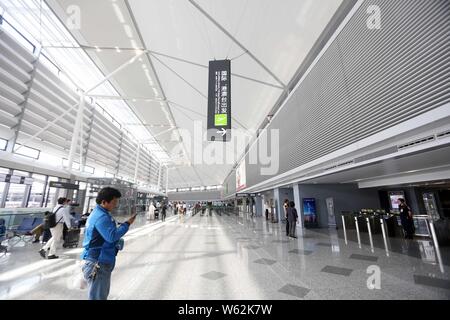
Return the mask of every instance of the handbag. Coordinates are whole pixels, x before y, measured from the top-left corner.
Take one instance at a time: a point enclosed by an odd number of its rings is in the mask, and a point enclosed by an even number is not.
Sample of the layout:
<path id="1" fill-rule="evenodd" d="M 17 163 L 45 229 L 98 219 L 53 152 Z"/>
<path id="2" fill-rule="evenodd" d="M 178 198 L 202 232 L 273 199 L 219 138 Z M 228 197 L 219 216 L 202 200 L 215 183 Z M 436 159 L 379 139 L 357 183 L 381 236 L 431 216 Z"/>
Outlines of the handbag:
<path id="1" fill-rule="evenodd" d="M 67 280 L 67 285 L 69 289 L 76 290 L 85 290 L 87 287 L 87 282 L 84 277 L 84 275 L 82 269 L 82 263 L 81 261 L 77 261 L 73 272 L 71 276 Z"/>

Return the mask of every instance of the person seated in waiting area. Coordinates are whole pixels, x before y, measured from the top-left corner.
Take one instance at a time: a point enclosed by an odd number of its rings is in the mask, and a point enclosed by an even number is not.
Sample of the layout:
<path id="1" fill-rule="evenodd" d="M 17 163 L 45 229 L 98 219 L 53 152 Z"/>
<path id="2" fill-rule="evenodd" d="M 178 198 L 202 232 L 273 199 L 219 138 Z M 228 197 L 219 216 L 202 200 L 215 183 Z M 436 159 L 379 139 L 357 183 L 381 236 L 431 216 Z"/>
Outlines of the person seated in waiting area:
<path id="1" fill-rule="evenodd" d="M 31 231 L 30 233 L 35 236 L 35 237 L 32 243 L 36 243 L 40 242 L 40 238 L 41 236 L 44 232 L 44 225 L 43 223 L 39 225 L 32 230 Z"/>

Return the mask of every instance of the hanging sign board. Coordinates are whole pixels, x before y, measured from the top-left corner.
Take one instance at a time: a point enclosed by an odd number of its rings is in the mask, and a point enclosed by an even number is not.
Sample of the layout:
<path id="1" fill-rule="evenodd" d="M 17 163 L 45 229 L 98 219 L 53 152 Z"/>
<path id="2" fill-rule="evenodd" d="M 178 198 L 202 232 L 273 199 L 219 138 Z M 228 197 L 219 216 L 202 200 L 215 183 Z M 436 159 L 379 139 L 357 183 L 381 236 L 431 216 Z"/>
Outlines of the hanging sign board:
<path id="1" fill-rule="evenodd" d="M 208 141 L 230 141 L 231 137 L 231 60 L 217 60 L 209 62 L 209 76 L 208 99 L 208 115 L 207 117 Z"/>
<path id="2" fill-rule="evenodd" d="M 34 180 L 33 178 L 25 177 L 24 182 L 24 184 L 28 185 L 32 185 L 34 181 Z"/>
<path id="3" fill-rule="evenodd" d="M 0 182 L 5 182 L 15 184 L 19 184 L 32 185 L 34 180 L 35 179 L 23 176 L 16 176 L 9 174 L 0 174 Z"/>
<path id="4" fill-rule="evenodd" d="M 0 174 L 0 182 L 9 182 L 9 177 L 7 176 L 11 176 L 7 174 Z M 6 181 L 7 177 L 8 177 L 8 181 Z"/>
<path id="5" fill-rule="evenodd" d="M 55 181 L 51 181 L 49 184 L 50 187 L 66 189 L 73 190 L 77 190 L 79 189 L 79 185 L 75 184 L 60 182 Z"/>

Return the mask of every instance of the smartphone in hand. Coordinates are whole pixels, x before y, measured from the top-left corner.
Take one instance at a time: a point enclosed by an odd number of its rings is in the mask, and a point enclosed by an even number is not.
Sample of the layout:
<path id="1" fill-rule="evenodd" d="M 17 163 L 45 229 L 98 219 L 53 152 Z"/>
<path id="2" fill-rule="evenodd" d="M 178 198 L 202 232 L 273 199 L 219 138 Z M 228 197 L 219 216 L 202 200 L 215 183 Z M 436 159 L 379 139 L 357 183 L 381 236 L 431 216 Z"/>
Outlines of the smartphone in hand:
<path id="1" fill-rule="evenodd" d="M 126 221 L 130 224 L 132 224 L 135 220 L 135 219 L 137 216 L 137 214 L 134 214 Z"/>

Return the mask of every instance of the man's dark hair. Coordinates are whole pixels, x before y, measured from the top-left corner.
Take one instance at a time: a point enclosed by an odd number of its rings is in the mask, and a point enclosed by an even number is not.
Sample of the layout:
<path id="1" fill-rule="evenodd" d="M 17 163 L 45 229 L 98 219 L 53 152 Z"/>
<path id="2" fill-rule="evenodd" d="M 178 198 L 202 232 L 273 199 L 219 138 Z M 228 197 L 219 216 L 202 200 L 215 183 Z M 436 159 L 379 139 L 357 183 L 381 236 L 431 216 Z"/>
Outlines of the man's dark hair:
<path id="1" fill-rule="evenodd" d="M 61 198 L 58 198 L 57 202 L 60 206 L 61 205 L 65 203 L 67 199 L 64 197 L 59 197 Z"/>
<path id="2" fill-rule="evenodd" d="M 295 207 L 295 202 L 291 201 L 290 203 L 290 207 L 293 208 Z"/>
<path id="3" fill-rule="evenodd" d="M 101 204 L 103 200 L 109 203 L 110 202 L 115 198 L 119 198 L 121 197 L 121 193 L 116 189 L 109 187 L 105 187 L 100 190 L 96 198 L 96 202 L 97 204 Z"/>
<path id="4" fill-rule="evenodd" d="M 406 202 L 405 201 L 404 199 L 400 198 L 397 200 L 400 201 L 402 203 Z"/>

